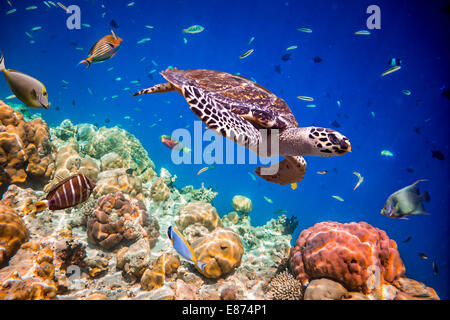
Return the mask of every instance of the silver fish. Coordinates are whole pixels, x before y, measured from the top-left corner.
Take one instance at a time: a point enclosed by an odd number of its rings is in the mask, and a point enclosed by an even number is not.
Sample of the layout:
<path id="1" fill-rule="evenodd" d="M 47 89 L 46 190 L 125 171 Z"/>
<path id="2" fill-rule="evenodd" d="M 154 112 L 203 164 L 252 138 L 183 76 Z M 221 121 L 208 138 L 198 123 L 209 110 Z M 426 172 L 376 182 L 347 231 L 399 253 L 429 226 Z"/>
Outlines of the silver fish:
<path id="1" fill-rule="evenodd" d="M 30 76 L 25 74 L 18 71 L 7 69 L 5 68 L 4 57 L 2 53 L 0 56 L 0 72 L 4 72 L 5 78 L 10 88 L 14 95 L 26 105 L 33 108 L 49 108 L 48 95 L 45 86 L 38 80 Z"/>
<path id="2" fill-rule="evenodd" d="M 426 190 L 422 195 L 416 185 L 420 182 L 428 180 L 418 180 L 412 184 L 397 191 L 389 196 L 382 210 L 381 209 L 381 214 L 392 218 L 397 218 L 408 219 L 404 216 L 412 215 L 429 214 L 425 211 L 422 201 L 430 202 L 430 198 L 429 194 Z"/>

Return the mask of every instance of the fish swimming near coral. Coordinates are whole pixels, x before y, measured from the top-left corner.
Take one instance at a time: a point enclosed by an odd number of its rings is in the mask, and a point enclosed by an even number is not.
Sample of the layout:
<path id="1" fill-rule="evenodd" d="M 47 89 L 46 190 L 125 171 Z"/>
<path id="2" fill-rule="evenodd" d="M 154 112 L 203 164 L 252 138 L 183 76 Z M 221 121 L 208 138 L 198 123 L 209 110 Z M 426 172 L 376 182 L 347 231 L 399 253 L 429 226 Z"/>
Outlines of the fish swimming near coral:
<path id="1" fill-rule="evenodd" d="M 381 209 L 381 214 L 392 218 L 399 218 L 408 219 L 404 217 L 406 216 L 413 215 L 430 214 L 425 211 L 422 201 L 430 202 L 430 198 L 429 194 L 426 190 L 423 194 L 420 194 L 417 184 L 420 182 L 426 181 L 428 180 L 418 180 L 412 184 L 399 190 L 389 196 L 382 210 Z"/>
<path id="2" fill-rule="evenodd" d="M 86 201 L 89 197 L 96 185 L 87 177 L 82 174 L 75 174 L 64 179 L 51 188 L 46 197 L 46 200 L 36 202 L 35 206 L 37 212 L 43 211 L 48 207 L 49 210 L 60 210 L 76 206 L 77 205 Z"/>
<path id="3" fill-rule="evenodd" d="M 177 150 L 182 149 L 184 152 L 189 153 L 191 150 L 189 148 L 185 147 L 183 147 L 183 144 L 179 141 L 175 139 L 174 139 L 170 136 L 166 135 L 162 135 L 161 138 L 161 142 L 168 147 L 168 148 L 173 149 L 177 148 Z"/>
<path id="4" fill-rule="evenodd" d="M 184 258 L 191 263 L 197 266 L 201 270 L 203 271 L 206 265 L 204 262 L 198 261 L 192 248 L 190 245 L 180 232 L 174 227 L 170 225 L 167 232 L 169 238 L 175 250 Z"/>
<path id="5" fill-rule="evenodd" d="M 4 55 L 0 53 L 0 71 L 3 72 L 7 83 L 14 95 L 26 105 L 33 108 L 49 108 L 48 96 L 47 91 L 44 85 L 38 80 L 30 76 L 18 71 L 7 69 L 5 68 Z"/>
<path id="6" fill-rule="evenodd" d="M 115 55 L 120 47 L 122 40 L 119 36 L 118 38 L 112 29 L 111 31 L 112 35 L 107 35 L 102 38 L 95 43 L 90 50 L 87 58 L 81 61 L 79 64 L 84 63 L 88 69 L 92 63 L 102 62 L 111 58 Z"/>

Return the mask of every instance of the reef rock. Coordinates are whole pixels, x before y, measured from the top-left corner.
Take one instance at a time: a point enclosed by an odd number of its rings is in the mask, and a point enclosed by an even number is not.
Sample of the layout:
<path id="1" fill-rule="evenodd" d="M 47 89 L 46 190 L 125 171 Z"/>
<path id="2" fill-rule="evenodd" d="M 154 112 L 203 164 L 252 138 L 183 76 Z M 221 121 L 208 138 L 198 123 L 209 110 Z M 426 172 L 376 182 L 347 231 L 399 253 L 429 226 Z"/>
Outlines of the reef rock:
<path id="1" fill-rule="evenodd" d="M 435 291 L 431 288 L 422 283 L 415 280 L 404 277 L 401 277 L 393 282 L 393 285 L 400 290 L 400 291 L 394 299 L 401 300 L 428 299 L 439 300 L 439 298 Z"/>
<path id="2" fill-rule="evenodd" d="M 150 198 L 154 201 L 158 202 L 162 202 L 167 200 L 170 196 L 170 192 L 169 189 L 162 178 L 158 178 L 154 183 L 151 188 Z"/>
<path id="3" fill-rule="evenodd" d="M 26 227 L 24 223 L 20 217 L 16 215 L 14 211 L 8 206 L 0 202 L 0 268 L 7 264 L 9 260 L 19 249 L 22 244 L 28 241 L 29 235 Z"/>
<path id="4" fill-rule="evenodd" d="M 135 241 L 139 238 L 144 237 L 149 243 L 150 247 L 154 246 L 159 235 L 159 225 L 156 219 L 148 215 L 148 213 L 143 203 L 139 200 L 131 199 L 126 195 L 122 193 L 116 193 L 104 196 L 100 199 L 92 217 L 90 217 L 87 223 L 87 232 L 89 241 L 106 249 L 111 249 L 117 246 L 122 240 Z"/>
<path id="5" fill-rule="evenodd" d="M 301 281 L 303 285 L 307 285 L 310 280 L 322 278 L 334 279 L 344 285 L 347 290 L 367 293 L 371 291 L 374 286 L 367 284 L 374 283 L 377 276 L 388 282 L 392 282 L 404 274 L 405 268 L 399 254 L 395 241 L 389 239 L 385 232 L 364 222 L 354 223 L 321 222 L 308 229 L 302 231 L 290 253 L 290 267 L 297 279 Z"/>
<path id="6" fill-rule="evenodd" d="M 204 183 L 202 183 L 201 188 L 197 189 L 194 189 L 194 187 L 190 185 L 191 186 L 185 186 L 181 191 L 182 195 L 186 202 L 192 202 L 197 201 L 206 202 L 210 202 L 216 197 L 218 193 L 213 191 L 214 190 L 210 187 L 211 188 L 206 188 L 204 187 Z"/>
<path id="7" fill-rule="evenodd" d="M 142 183 L 139 177 L 134 175 L 127 174 L 126 169 L 124 168 L 120 168 L 118 169 L 113 169 L 101 172 L 98 176 L 98 179 L 96 183 L 96 186 L 93 191 L 93 196 L 97 198 L 109 194 L 118 192 L 122 192 L 130 195 L 131 197 L 143 200 L 142 189 Z"/>
<path id="8" fill-rule="evenodd" d="M 251 199 L 241 195 L 237 195 L 233 197 L 232 201 L 232 205 L 235 210 L 244 213 L 248 213 L 252 211 L 252 203 Z"/>
<path id="9" fill-rule="evenodd" d="M 324 278 L 320 279 L 316 279 L 311 281 L 305 291 L 304 300 L 340 300 L 347 295 L 347 291 L 340 283 L 327 279 Z"/>
<path id="10" fill-rule="evenodd" d="M 125 247 L 119 250 L 117 254 L 117 267 L 124 270 L 126 274 L 136 279 L 140 278 L 150 263 L 150 247 L 147 240 L 143 238 L 133 244 L 129 247 Z"/>
<path id="11" fill-rule="evenodd" d="M 199 225 L 204 227 L 211 231 L 218 227 L 222 225 L 217 211 L 211 204 L 206 202 L 194 201 L 187 204 L 180 208 L 179 214 L 175 222 L 180 231 L 182 232 L 189 226 L 195 225 Z"/>
<path id="12" fill-rule="evenodd" d="M 9 106 L 0 100 L 0 194 L 4 191 L 8 185 L 14 183 L 16 184 L 28 182 L 32 184 L 36 183 L 41 184 L 45 184 L 50 178 L 54 169 L 54 163 L 50 139 L 50 134 L 48 126 L 43 120 L 39 118 L 26 122 L 20 112 L 15 111 Z"/>
<path id="13" fill-rule="evenodd" d="M 232 271 L 240 265 L 244 250 L 239 235 L 234 232 L 233 231 L 221 228 L 217 228 L 206 236 L 199 238 L 192 243 L 192 247 L 198 260 L 206 264 L 203 271 L 196 266 L 197 270 L 205 276 L 209 278 L 218 278 Z"/>
<path id="14" fill-rule="evenodd" d="M 111 152 L 106 154 L 101 157 L 101 170 L 104 171 L 112 169 L 117 169 L 124 168 L 124 164 L 122 159 L 118 154 L 114 152 Z"/>
<path id="15" fill-rule="evenodd" d="M 176 256 L 169 254 L 163 253 L 159 258 L 154 261 L 151 265 L 144 273 L 141 279 L 141 285 L 144 290 L 151 290 L 159 288 L 163 286 L 167 277 L 177 273 L 178 268 L 180 265 L 180 259 Z"/>

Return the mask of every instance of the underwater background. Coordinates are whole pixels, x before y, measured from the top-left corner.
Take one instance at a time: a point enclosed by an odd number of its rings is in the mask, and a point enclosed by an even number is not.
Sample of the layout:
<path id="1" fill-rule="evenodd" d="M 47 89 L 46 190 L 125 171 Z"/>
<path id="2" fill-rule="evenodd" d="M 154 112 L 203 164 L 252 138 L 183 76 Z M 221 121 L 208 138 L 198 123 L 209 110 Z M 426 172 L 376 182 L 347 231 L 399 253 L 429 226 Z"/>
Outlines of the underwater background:
<path id="1" fill-rule="evenodd" d="M 397 244 L 406 268 L 406 275 L 433 287 L 442 299 L 449 299 L 448 257 L 449 231 L 448 173 L 449 100 L 442 95 L 442 86 L 449 86 L 449 1 L 344 1 L 151 1 L 137 0 L 129 7 L 130 1 L 70 1 L 81 7 L 81 21 L 84 25 L 79 31 L 66 28 L 67 15 L 59 8 L 48 8 L 40 1 L 12 1 L 17 12 L 5 15 L 11 8 L 5 0 L 0 0 L 0 49 L 5 56 L 6 68 L 16 69 L 38 78 L 45 84 L 49 93 L 51 108 L 31 111 L 39 114 L 51 126 L 57 126 L 66 118 L 75 123 L 88 123 L 110 127 L 118 125 L 137 137 L 148 152 L 158 169 L 163 167 L 179 177 L 175 185 L 211 186 L 219 194 L 212 202 L 221 216 L 232 211 L 231 200 L 238 193 L 253 200 L 252 224 L 260 225 L 277 216 L 276 209 L 288 210 L 287 217 L 295 216 L 299 223 L 293 235 L 292 245 L 302 230 L 318 222 L 330 220 L 341 222 L 364 221 L 385 231 Z M 301 126 L 319 126 L 337 129 L 351 140 L 353 152 L 340 157 L 323 158 L 307 157 L 307 174 L 296 190 L 250 177 L 256 165 L 215 165 L 215 169 L 196 175 L 206 164 L 176 165 L 171 162 L 171 150 L 161 143 L 160 136 L 179 128 L 193 129 L 193 121 L 197 120 L 182 96 L 174 92 L 133 99 L 130 94 L 165 80 L 158 74 L 169 66 L 185 69 L 202 68 L 241 74 L 256 81 L 287 102 Z M 380 214 L 388 195 L 420 179 L 429 179 L 419 184 L 420 191 L 428 190 L 432 199 L 424 208 L 432 215 L 412 216 L 409 220 L 391 219 Z M 77 63 L 87 57 L 88 50 L 98 39 L 110 32 L 112 18 L 119 25 L 113 30 L 124 40 L 116 56 L 104 63 L 78 67 Z M 371 30 L 371 35 L 354 35 L 356 31 L 366 29 L 367 6 L 377 4 L 381 10 L 381 30 Z M 392 58 L 402 59 L 402 69 L 386 76 L 382 76 Z M 181 31 L 195 23 L 206 28 L 199 34 L 186 34 Z M 3 79 L 0 83 L 0 100 L 12 94 Z M 313 96 L 315 108 L 307 107 L 310 102 L 300 100 L 296 96 Z M 361 173 L 365 181 L 355 190 L 356 177 L 354 171 Z M 445 156 L 444 161 L 431 156 L 437 149 Z M 245 60 L 238 57 L 249 49 L 255 49 Z M 433 274 L 432 260 L 439 266 L 439 274 Z M 391 150 L 393 157 L 380 155 L 382 150 Z M 311 34 L 299 31 L 300 26 L 312 29 Z M 24 10 L 31 5 L 39 6 L 37 10 Z M 327 175 L 316 174 L 322 170 L 329 170 Z M 335 200 L 332 195 L 339 195 L 344 201 Z M 147 37 L 152 40 L 142 43 L 137 42 Z M 419 253 L 427 254 L 428 259 L 420 258 Z M 289 59 L 281 60 L 286 53 L 290 53 Z M 315 62 L 313 57 L 320 57 L 323 61 Z M 273 203 L 266 202 L 264 196 L 272 199 Z M 411 95 L 404 94 L 401 90 L 409 90 Z M 295 44 L 297 49 L 285 51 Z M 409 243 L 402 242 L 411 236 Z M 40 30 L 30 31 L 40 25 Z"/>

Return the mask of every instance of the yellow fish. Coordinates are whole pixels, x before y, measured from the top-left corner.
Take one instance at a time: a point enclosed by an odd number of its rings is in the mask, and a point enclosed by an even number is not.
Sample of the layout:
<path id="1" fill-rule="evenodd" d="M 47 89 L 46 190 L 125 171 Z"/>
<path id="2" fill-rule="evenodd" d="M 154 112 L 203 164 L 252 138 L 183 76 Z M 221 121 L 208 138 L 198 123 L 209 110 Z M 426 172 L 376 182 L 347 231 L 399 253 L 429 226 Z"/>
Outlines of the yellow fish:
<path id="1" fill-rule="evenodd" d="M 394 72 L 402 68 L 400 67 L 402 66 L 394 66 L 390 68 L 380 75 L 383 76 L 384 76 Z"/>
<path id="2" fill-rule="evenodd" d="M 306 96 L 298 96 L 297 98 L 301 100 L 308 101 L 314 101 L 314 98 Z"/>
<path id="3" fill-rule="evenodd" d="M 360 174 L 361 173 L 355 172 L 352 173 L 355 174 L 358 178 L 359 179 L 357 183 L 354 188 L 355 191 L 357 187 L 358 188 L 363 181 L 364 180 L 364 176 L 363 178 Z"/>
<path id="4" fill-rule="evenodd" d="M 370 35 L 371 33 L 369 31 L 365 30 L 360 30 L 362 31 L 358 31 L 353 34 L 357 35 Z"/>
<path id="5" fill-rule="evenodd" d="M 321 170 L 323 171 L 318 171 L 317 174 L 324 175 L 328 173 L 328 170 Z"/>
<path id="6" fill-rule="evenodd" d="M 202 32 L 205 28 L 203 26 L 199 25 L 194 25 L 192 26 L 188 27 L 190 28 L 183 29 L 183 33 L 189 33 L 193 34 Z"/>
<path id="7" fill-rule="evenodd" d="M 254 49 L 251 49 L 242 54 L 242 55 L 238 58 L 243 59 L 247 57 L 252 53 L 254 52 Z"/>
<path id="8" fill-rule="evenodd" d="M 207 167 L 205 167 L 198 171 L 197 175 L 199 175 L 209 169 L 208 165 Z"/>
<path id="9" fill-rule="evenodd" d="M 44 85 L 38 80 L 30 76 L 15 70 L 5 69 L 4 57 L 1 53 L 0 60 L 0 71 L 4 72 L 5 78 L 13 94 L 26 105 L 33 108 L 49 108 L 48 96 L 47 91 Z"/>
<path id="10" fill-rule="evenodd" d="M 342 202 L 345 200 L 339 196 L 333 195 L 332 197 Z"/>
<path id="11" fill-rule="evenodd" d="M 291 189 L 294 190 L 298 189 L 297 188 L 297 183 L 292 183 L 291 185 Z"/>

